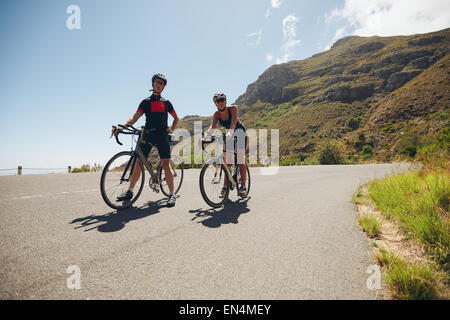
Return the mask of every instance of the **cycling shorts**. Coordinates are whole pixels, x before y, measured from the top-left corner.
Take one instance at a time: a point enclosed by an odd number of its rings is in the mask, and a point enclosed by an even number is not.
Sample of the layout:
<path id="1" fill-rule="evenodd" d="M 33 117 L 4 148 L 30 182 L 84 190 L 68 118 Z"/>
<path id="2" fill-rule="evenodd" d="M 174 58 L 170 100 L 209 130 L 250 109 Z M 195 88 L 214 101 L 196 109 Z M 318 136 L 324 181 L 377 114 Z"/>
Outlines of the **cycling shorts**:
<path id="1" fill-rule="evenodd" d="M 156 147 L 159 153 L 160 159 L 171 159 L 171 153 L 169 141 L 169 134 L 163 132 L 153 133 L 155 132 L 150 133 L 144 129 L 144 135 L 141 141 L 140 147 L 145 157 L 149 157 L 148 156 L 152 148 L 152 145 Z"/>

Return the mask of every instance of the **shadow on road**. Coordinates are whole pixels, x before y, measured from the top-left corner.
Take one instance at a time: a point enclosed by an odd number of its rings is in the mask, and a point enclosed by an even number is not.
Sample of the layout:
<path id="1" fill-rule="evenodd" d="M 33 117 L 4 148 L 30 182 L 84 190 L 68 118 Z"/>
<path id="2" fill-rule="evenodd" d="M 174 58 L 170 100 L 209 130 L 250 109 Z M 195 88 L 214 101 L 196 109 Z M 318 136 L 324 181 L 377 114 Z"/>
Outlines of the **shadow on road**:
<path id="1" fill-rule="evenodd" d="M 96 224 L 104 222 L 104 224 L 94 226 L 94 227 L 84 230 L 84 232 L 96 229 L 100 232 L 115 232 L 124 228 L 125 224 L 133 220 L 141 219 L 155 214 L 159 212 L 161 208 L 166 207 L 167 199 L 162 199 L 155 202 L 150 202 L 140 207 L 131 207 L 127 209 L 112 212 L 102 215 L 92 215 L 75 219 L 68 224 L 74 224 L 79 223 L 81 224 L 73 229 L 89 227 Z"/>
<path id="2" fill-rule="evenodd" d="M 195 213 L 195 217 L 191 221 L 198 219 L 196 218 L 208 217 L 208 218 L 198 222 L 209 228 L 217 228 L 224 224 L 228 224 L 230 223 L 237 224 L 239 216 L 242 214 L 248 213 L 250 210 L 247 206 L 248 202 L 251 198 L 249 198 L 237 200 L 238 201 L 233 202 L 229 200 L 225 202 L 224 207 L 219 209 L 212 209 L 212 208 L 204 210 L 204 209 L 189 210 L 189 213 Z"/>

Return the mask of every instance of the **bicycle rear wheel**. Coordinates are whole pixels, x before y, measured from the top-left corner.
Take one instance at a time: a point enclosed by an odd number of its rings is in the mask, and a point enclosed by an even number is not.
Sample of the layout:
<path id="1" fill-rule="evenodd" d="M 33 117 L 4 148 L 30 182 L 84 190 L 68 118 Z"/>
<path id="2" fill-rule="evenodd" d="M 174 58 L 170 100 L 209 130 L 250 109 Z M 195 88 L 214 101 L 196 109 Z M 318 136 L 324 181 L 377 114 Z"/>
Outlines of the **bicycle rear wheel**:
<path id="1" fill-rule="evenodd" d="M 100 184 L 101 194 L 106 204 L 112 208 L 118 210 L 130 207 L 139 197 L 143 189 L 145 179 L 144 168 L 138 157 L 128 151 L 124 151 L 117 154 L 111 158 L 105 166 L 102 173 Z M 141 168 L 141 173 L 134 188 L 135 192 L 132 199 L 118 202 L 117 197 L 129 189 L 132 172 L 133 168 L 138 166 Z"/>
<path id="2" fill-rule="evenodd" d="M 182 161 L 181 163 L 177 165 L 171 160 L 170 163 L 171 170 L 174 177 L 174 194 L 177 194 L 181 187 L 184 175 L 184 169 Z M 166 181 L 165 174 L 164 170 L 161 165 L 160 165 L 158 169 L 158 175 L 160 182 L 160 187 L 163 194 L 168 197 L 170 195 L 170 191 Z"/>
<path id="3" fill-rule="evenodd" d="M 200 185 L 200 189 L 202 196 L 206 203 L 212 207 L 217 208 L 222 206 L 228 198 L 229 193 L 230 189 L 230 183 L 228 182 L 226 187 L 226 191 L 223 197 L 221 197 L 221 191 L 224 186 L 225 179 L 228 179 L 225 166 L 223 164 L 219 164 L 215 162 L 207 163 L 203 167 L 201 171 L 199 181 Z"/>

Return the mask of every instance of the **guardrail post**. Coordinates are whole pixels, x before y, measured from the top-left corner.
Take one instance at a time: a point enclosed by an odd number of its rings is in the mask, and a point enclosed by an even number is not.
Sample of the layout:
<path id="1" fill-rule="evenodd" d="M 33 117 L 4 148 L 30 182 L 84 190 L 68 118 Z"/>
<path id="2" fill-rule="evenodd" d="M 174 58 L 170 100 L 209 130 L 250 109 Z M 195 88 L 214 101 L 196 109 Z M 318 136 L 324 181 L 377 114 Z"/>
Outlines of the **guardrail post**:
<path id="1" fill-rule="evenodd" d="M 18 175 L 22 175 L 22 166 L 18 166 Z"/>
<path id="2" fill-rule="evenodd" d="M 71 173 L 71 166 L 68 166 L 68 173 Z"/>

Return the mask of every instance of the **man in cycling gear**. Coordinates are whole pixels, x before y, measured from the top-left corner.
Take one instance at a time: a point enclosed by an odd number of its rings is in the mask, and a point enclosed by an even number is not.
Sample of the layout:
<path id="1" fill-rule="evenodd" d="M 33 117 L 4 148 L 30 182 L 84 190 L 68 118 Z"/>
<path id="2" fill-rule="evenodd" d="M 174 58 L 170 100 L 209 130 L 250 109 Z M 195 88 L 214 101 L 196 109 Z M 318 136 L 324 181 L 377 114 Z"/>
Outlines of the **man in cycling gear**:
<path id="1" fill-rule="evenodd" d="M 226 94 L 220 91 L 214 94 L 213 100 L 218 110 L 214 113 L 212 123 L 207 133 L 208 135 L 211 130 L 215 129 L 218 123 L 227 129 L 226 140 L 234 139 L 236 133 L 235 130 L 241 129 L 245 133 L 246 130 L 244 125 L 240 121 L 238 115 L 238 108 L 236 105 L 228 106 L 226 104 Z M 247 190 L 245 185 L 247 173 L 245 161 L 243 164 L 239 164 L 239 167 L 242 179 L 242 184 L 238 191 L 239 195 L 245 194 L 246 190 Z M 245 160 L 245 151 L 248 142 L 245 136 L 245 148 L 241 148 L 237 147 L 237 151 L 240 158 Z M 225 178 L 224 182 L 224 186 L 222 189 L 220 197 L 223 198 L 226 192 L 227 182 Z M 227 148 L 227 152 L 233 152 L 233 150 L 228 150 Z M 233 164 L 229 164 L 226 165 L 230 167 Z"/>
<path id="2" fill-rule="evenodd" d="M 160 157 L 162 166 L 165 174 L 166 180 L 170 193 L 167 203 L 170 207 L 175 205 L 176 199 L 174 195 L 174 179 L 170 164 L 171 152 L 170 154 L 169 136 L 175 129 L 179 121 L 179 119 L 170 101 L 161 97 L 161 93 L 167 84 L 167 79 L 163 74 L 157 73 L 152 78 L 152 88 L 153 94 L 141 102 L 136 112 L 124 125 L 132 125 L 145 113 L 146 119 L 142 140 L 140 147 L 146 157 L 150 152 L 152 147 L 149 143 L 156 146 Z M 118 201 L 130 200 L 133 196 L 133 190 L 135 185 L 141 174 L 141 167 L 136 165 L 131 178 L 129 189 L 117 198 Z M 169 113 L 174 119 L 171 127 L 167 126 L 168 118 Z"/>

